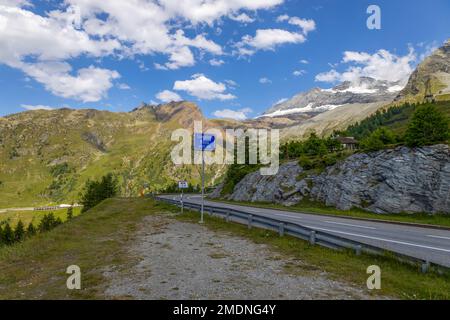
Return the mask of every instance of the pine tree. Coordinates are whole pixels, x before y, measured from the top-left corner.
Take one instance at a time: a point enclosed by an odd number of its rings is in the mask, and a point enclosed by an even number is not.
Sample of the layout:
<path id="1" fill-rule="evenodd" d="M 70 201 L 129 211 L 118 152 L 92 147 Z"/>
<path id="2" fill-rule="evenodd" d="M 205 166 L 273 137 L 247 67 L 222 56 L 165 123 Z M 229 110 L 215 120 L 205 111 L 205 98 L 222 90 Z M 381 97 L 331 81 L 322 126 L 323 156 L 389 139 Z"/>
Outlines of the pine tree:
<path id="1" fill-rule="evenodd" d="M 67 213 L 67 219 L 68 221 L 72 219 L 73 217 L 73 202 L 72 205 L 68 208 Z"/>
<path id="2" fill-rule="evenodd" d="M 449 138 L 449 122 L 445 114 L 444 114 L 437 109 L 435 105 L 427 104 L 429 105 L 420 106 L 414 113 L 407 130 L 405 137 L 407 145 L 411 147 L 417 147 L 444 142 Z"/>
<path id="3" fill-rule="evenodd" d="M 84 213 L 106 199 L 111 198 L 117 195 L 118 191 L 118 183 L 116 178 L 110 173 L 101 178 L 100 181 L 87 181 L 84 190 L 83 194 L 81 196 L 81 203 L 83 206 L 82 212 Z"/>
<path id="4" fill-rule="evenodd" d="M 15 237 L 14 232 L 9 223 L 7 222 L 4 227 L 3 230 L 3 243 L 7 245 L 11 245 L 14 243 Z"/>
<path id="5" fill-rule="evenodd" d="M 36 230 L 32 222 L 30 222 L 30 224 L 28 226 L 26 233 L 27 237 L 31 237 L 35 235 L 36 234 Z"/>
<path id="6" fill-rule="evenodd" d="M 23 222 L 20 219 L 16 227 L 14 234 L 14 240 L 17 242 L 19 242 L 23 240 L 25 236 L 25 230 Z"/>

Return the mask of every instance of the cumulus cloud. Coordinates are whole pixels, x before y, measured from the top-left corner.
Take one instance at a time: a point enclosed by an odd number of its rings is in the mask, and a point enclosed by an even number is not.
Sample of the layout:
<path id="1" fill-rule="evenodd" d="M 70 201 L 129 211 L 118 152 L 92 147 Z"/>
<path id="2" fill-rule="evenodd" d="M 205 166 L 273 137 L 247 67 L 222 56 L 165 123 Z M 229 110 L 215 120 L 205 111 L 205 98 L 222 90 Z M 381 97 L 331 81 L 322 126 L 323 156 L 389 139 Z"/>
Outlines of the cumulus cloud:
<path id="1" fill-rule="evenodd" d="M 281 29 L 257 29 L 255 36 L 246 35 L 235 45 L 238 49 L 238 53 L 243 56 L 252 55 L 259 50 L 274 50 L 277 46 L 285 44 L 293 44 L 302 43 L 307 40 L 302 34 Z"/>
<path id="2" fill-rule="evenodd" d="M 207 1 L 201 0 L 185 0 L 181 1 L 177 0 L 160 0 L 160 2 L 169 13 L 190 20 L 193 24 L 202 23 L 212 24 L 213 22 L 221 17 L 229 15 L 240 11 L 241 10 L 248 10 L 252 11 L 264 9 L 269 9 L 283 3 L 284 0 L 232 0 L 234 1 L 226 0 L 211 0 Z"/>
<path id="3" fill-rule="evenodd" d="M 101 99 L 110 85 L 110 80 L 119 76 L 116 71 L 97 68 L 80 69 L 75 76 L 69 73 L 67 64 L 71 59 L 83 56 L 100 58 L 107 56 L 126 58 L 138 55 L 149 55 L 160 54 L 167 57 L 167 61 L 154 66 L 161 69 L 172 70 L 195 65 L 197 59 L 196 55 L 203 57 L 205 53 L 215 56 L 223 54 L 222 47 L 202 34 L 189 37 L 181 30 L 184 26 L 205 23 L 210 25 L 227 16 L 235 20 L 248 23 L 253 19 L 244 12 L 269 9 L 283 3 L 283 0 L 211 0 L 207 1 L 199 0 L 151 0 L 110 1 L 98 0 L 66 0 L 55 10 L 36 13 L 32 11 L 31 0 L 0 0 L 0 62 L 14 68 L 20 69 L 41 83 L 54 94 L 83 101 L 91 101 L 95 98 Z M 66 71 L 55 73 L 50 65 L 63 64 Z M 96 76 L 90 81 L 86 80 L 87 75 Z M 94 80 L 100 80 L 100 85 L 95 85 Z M 87 82 L 92 82 L 93 88 L 88 87 Z M 70 83 L 75 85 L 70 93 Z M 58 81 L 51 78 L 60 75 Z"/>
<path id="4" fill-rule="evenodd" d="M 204 100 L 231 100 L 236 98 L 235 96 L 226 92 L 227 88 L 225 84 L 221 83 L 217 83 L 202 74 L 196 74 L 191 77 L 191 80 L 179 81 L 175 81 L 173 89 L 177 91 L 184 91 L 193 96 L 199 99 Z"/>
<path id="5" fill-rule="evenodd" d="M 413 71 L 413 65 L 416 60 L 416 56 L 414 51 L 411 47 L 409 51 L 405 56 L 400 56 L 393 54 L 386 50 L 382 49 L 373 54 L 363 52 L 345 51 L 343 59 L 341 63 L 347 65 L 347 69 L 342 72 L 338 72 L 335 68 L 327 72 L 321 73 L 316 76 L 316 81 L 334 83 L 332 82 L 355 81 L 361 77 L 371 77 L 380 80 L 385 80 L 394 82 L 398 81 L 404 85 Z"/>
<path id="6" fill-rule="evenodd" d="M 182 101 L 182 98 L 176 93 L 172 91 L 168 90 L 163 90 L 165 91 L 162 91 L 157 94 L 156 93 L 156 98 L 165 103 L 175 102 Z"/>
<path id="7" fill-rule="evenodd" d="M 255 20 L 256 19 L 252 18 L 245 13 L 242 13 L 238 15 L 233 15 L 229 16 L 230 19 L 236 21 L 243 23 L 251 23 L 255 21 Z"/>
<path id="8" fill-rule="evenodd" d="M 301 64 L 309 64 L 309 61 L 305 59 L 303 59 L 299 61 Z"/>
<path id="9" fill-rule="evenodd" d="M 43 105 L 34 105 L 22 104 L 21 107 L 27 110 L 53 110 L 54 108 L 49 106 Z"/>
<path id="10" fill-rule="evenodd" d="M 255 36 L 246 35 L 242 37 L 241 41 L 235 44 L 238 54 L 242 56 L 250 56 L 259 50 L 273 50 L 278 46 L 285 44 L 297 44 L 305 42 L 309 32 L 315 30 L 316 26 L 315 21 L 313 20 L 302 19 L 298 17 L 290 17 L 287 15 L 282 15 L 275 20 L 278 22 L 284 22 L 286 21 L 291 25 L 298 27 L 299 31 L 290 31 L 282 29 L 257 29 Z"/>
<path id="11" fill-rule="evenodd" d="M 231 119 L 238 120 L 242 121 L 247 119 L 249 113 L 253 112 L 253 110 L 249 108 L 243 108 L 245 109 L 236 110 L 238 111 L 229 109 L 218 110 L 213 113 L 213 115 L 219 118 Z"/>
<path id="12" fill-rule="evenodd" d="M 71 74 L 72 70 L 71 66 L 64 62 L 43 62 L 30 64 L 23 63 L 20 68 L 29 76 L 33 78 L 38 82 L 44 85 L 46 89 L 55 95 L 85 102 L 96 102 L 106 97 L 108 91 L 113 85 L 113 80 L 121 77 L 116 71 L 105 69 L 97 68 L 93 66 L 86 68 L 79 69 L 75 76 Z"/>

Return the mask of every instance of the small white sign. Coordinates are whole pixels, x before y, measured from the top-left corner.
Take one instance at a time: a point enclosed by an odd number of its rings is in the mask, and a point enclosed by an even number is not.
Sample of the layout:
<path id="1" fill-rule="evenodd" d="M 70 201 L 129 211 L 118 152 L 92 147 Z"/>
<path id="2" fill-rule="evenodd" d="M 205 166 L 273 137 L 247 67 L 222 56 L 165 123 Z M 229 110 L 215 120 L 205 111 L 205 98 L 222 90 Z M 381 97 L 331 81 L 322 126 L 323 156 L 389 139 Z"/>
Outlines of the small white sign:
<path id="1" fill-rule="evenodd" d="M 188 189 L 188 182 L 186 181 L 180 181 L 178 182 L 179 188 L 180 189 Z"/>

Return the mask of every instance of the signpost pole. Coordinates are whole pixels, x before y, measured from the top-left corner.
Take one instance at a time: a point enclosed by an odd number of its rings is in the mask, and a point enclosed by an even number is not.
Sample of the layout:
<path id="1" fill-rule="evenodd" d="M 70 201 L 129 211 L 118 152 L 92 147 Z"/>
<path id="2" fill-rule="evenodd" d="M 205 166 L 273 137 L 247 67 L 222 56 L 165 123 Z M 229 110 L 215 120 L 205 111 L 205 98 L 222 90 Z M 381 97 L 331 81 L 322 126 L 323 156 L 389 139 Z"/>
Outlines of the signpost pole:
<path id="1" fill-rule="evenodd" d="M 204 179 L 205 181 L 204 177 L 205 173 L 204 172 L 205 163 L 204 162 L 204 149 L 202 145 L 202 190 L 201 199 L 202 197 L 201 204 L 201 218 L 200 223 L 204 223 Z M 202 144 L 203 142 L 203 134 L 202 136 Z"/>
<path id="2" fill-rule="evenodd" d="M 184 206 L 183 197 L 184 189 L 181 189 L 181 213 L 182 215 L 184 210 Z"/>

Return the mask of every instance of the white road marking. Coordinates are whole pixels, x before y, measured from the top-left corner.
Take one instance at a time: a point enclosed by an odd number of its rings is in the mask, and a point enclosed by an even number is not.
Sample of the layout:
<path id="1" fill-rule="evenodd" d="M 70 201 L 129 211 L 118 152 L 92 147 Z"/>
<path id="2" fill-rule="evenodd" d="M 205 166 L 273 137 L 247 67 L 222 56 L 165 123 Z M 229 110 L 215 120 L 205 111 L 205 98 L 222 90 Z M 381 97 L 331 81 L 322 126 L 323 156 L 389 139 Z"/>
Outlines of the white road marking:
<path id="1" fill-rule="evenodd" d="M 330 232 L 347 235 L 352 236 L 365 238 L 387 242 L 388 242 L 405 245 L 417 247 L 434 250 L 446 252 L 450 252 L 450 249 L 446 249 L 434 247 L 427 246 L 418 244 L 400 241 L 369 236 L 358 234 L 344 232 L 340 231 L 321 228 L 317 228 L 312 226 L 305 226 L 314 230 L 320 230 Z"/>
<path id="2" fill-rule="evenodd" d="M 450 237 L 439 236 L 431 235 L 426 235 L 429 237 L 441 239 L 445 239 L 450 240 Z"/>
<path id="3" fill-rule="evenodd" d="M 367 229 L 376 230 L 376 228 L 372 227 L 358 225 L 342 223 L 330 221 L 325 221 L 326 223 L 339 225 L 355 227 Z"/>

